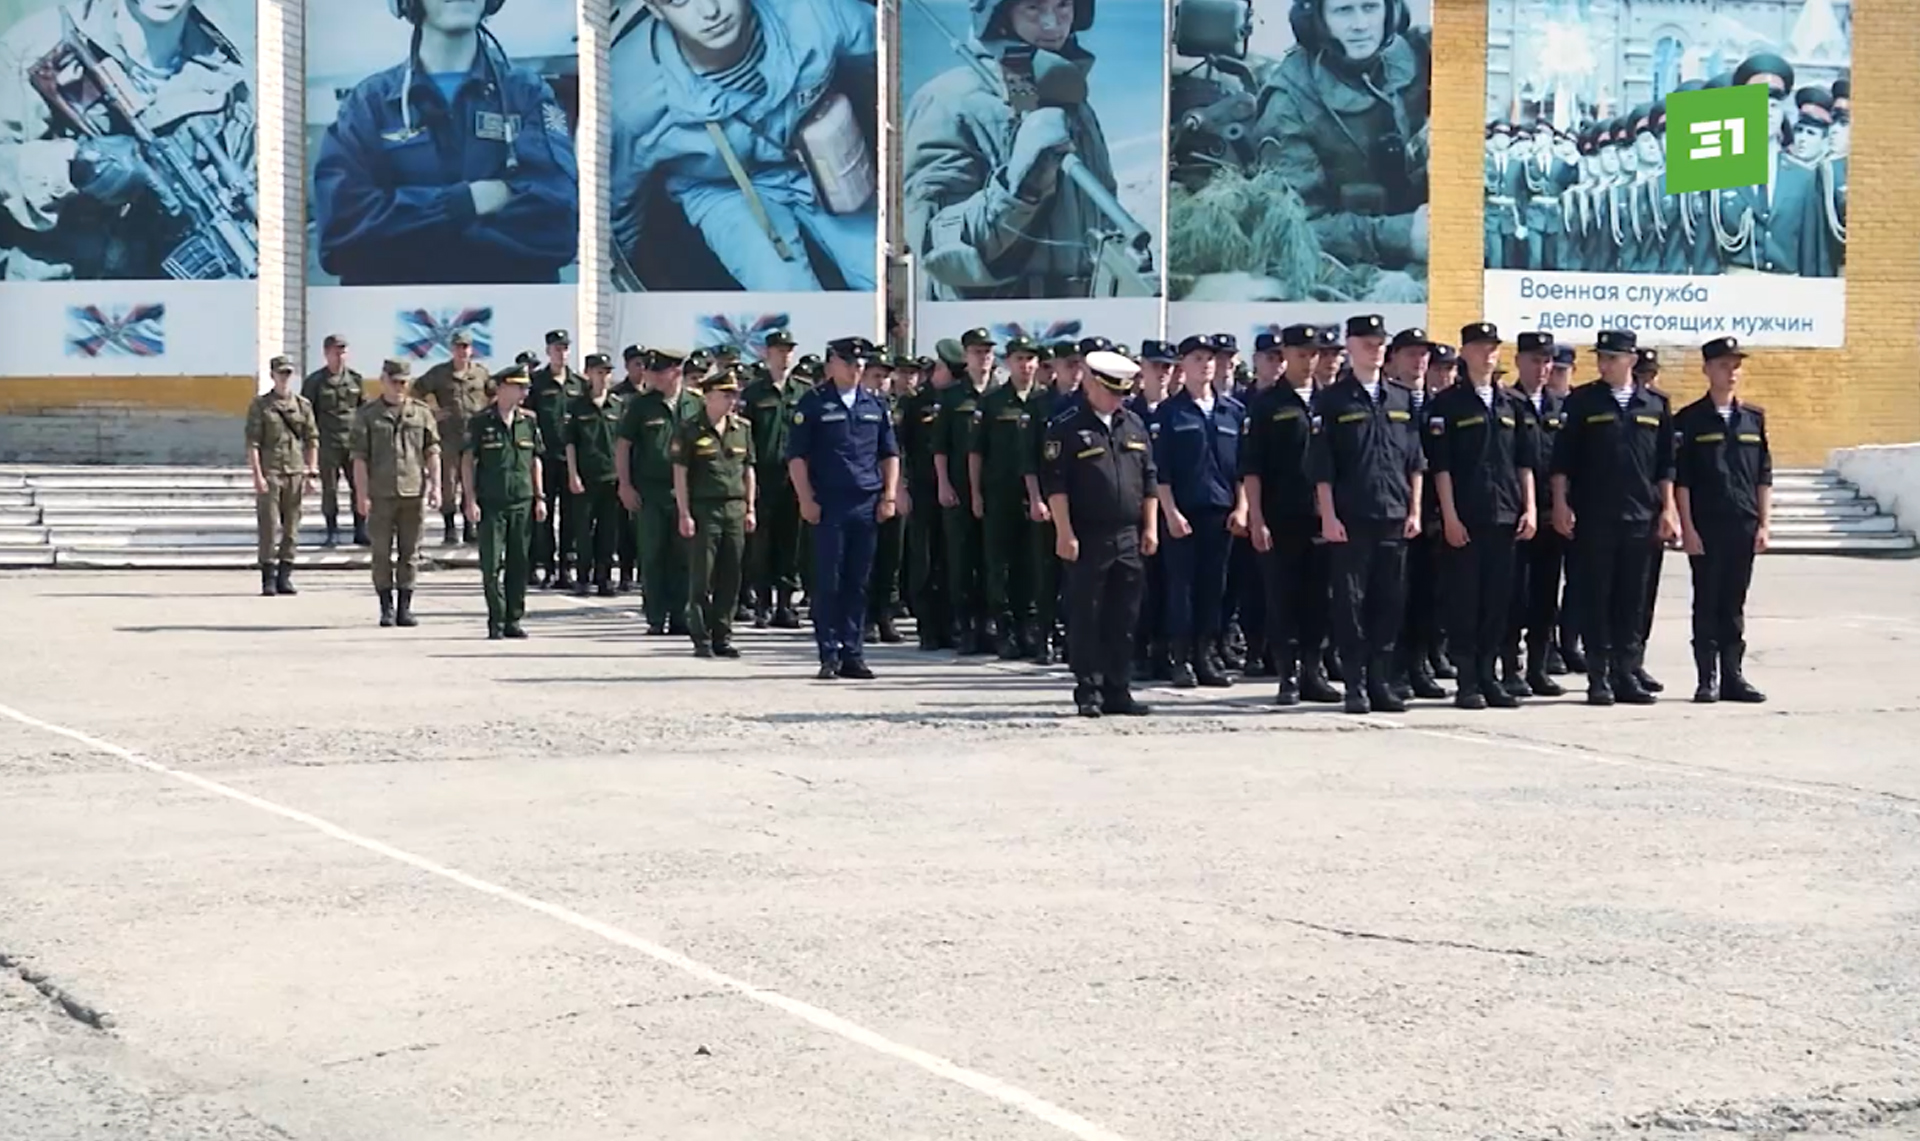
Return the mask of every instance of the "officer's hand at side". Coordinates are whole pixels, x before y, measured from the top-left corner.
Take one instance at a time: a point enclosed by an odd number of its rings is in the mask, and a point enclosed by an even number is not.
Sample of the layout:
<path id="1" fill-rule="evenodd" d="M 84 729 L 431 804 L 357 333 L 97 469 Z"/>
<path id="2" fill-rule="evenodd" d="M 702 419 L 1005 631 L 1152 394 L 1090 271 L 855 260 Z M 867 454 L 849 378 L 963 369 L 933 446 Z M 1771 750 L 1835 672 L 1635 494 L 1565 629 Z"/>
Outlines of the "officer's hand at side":
<path id="1" fill-rule="evenodd" d="M 470 183 L 469 188 L 476 214 L 482 216 L 497 212 L 506 206 L 513 197 L 512 191 L 504 181 L 496 180 L 486 180 Z"/>
<path id="2" fill-rule="evenodd" d="M 1756 553 L 1764 553 L 1770 548 L 1770 526 L 1760 526 L 1756 532 L 1754 549 Z"/>
<path id="3" fill-rule="evenodd" d="M 1175 510 L 1168 515 L 1167 520 L 1168 529 L 1171 536 L 1177 539 L 1184 539 L 1192 534 L 1192 527 L 1190 521 L 1179 511 Z"/>
<path id="4" fill-rule="evenodd" d="M 576 495 L 580 495 L 584 494 L 584 485 L 577 475 L 570 475 L 568 483 L 570 493 Z"/>
<path id="5" fill-rule="evenodd" d="M 464 512 L 464 516 L 468 522 L 475 524 L 479 524 L 481 513 L 477 504 L 471 501 L 466 504 Z"/>
<path id="6" fill-rule="evenodd" d="M 1007 167 L 1007 181 L 1009 188 L 1015 195 L 1030 201 L 1051 194 L 1057 180 L 1061 158 L 1073 147 L 1065 109 L 1050 107 L 1037 110 L 1025 116 L 1016 134 Z"/>
<path id="7" fill-rule="evenodd" d="M 152 172 L 140 155 L 138 141 L 130 136 L 112 135 L 81 140 L 69 165 L 69 177 L 78 193 L 107 205 L 124 205 L 153 183 Z"/>
<path id="8" fill-rule="evenodd" d="M 897 515 L 897 502 L 882 497 L 876 507 L 875 520 L 880 523 L 886 523 Z"/>
<path id="9" fill-rule="evenodd" d="M 1534 538 L 1538 530 L 1536 514 L 1531 510 L 1522 515 L 1517 525 L 1516 538 L 1520 541 L 1526 541 Z"/>
<path id="10" fill-rule="evenodd" d="M 982 496 L 977 492 L 972 495 L 971 508 L 972 514 L 977 519 L 984 519 L 984 501 Z"/>
<path id="11" fill-rule="evenodd" d="M 427 491 L 426 500 L 429 510 L 437 510 L 441 505 L 441 494 L 437 482 L 430 482 Z"/>
<path id="12" fill-rule="evenodd" d="M 808 524 L 818 525 L 822 517 L 822 512 L 818 501 L 812 498 L 806 498 L 800 502 L 800 511 L 803 518 Z"/>
<path id="13" fill-rule="evenodd" d="M 1228 532 L 1236 536 L 1246 536 L 1248 532 L 1248 512 L 1243 508 L 1230 513 L 1226 523 Z"/>
<path id="14" fill-rule="evenodd" d="M 1080 549 L 1078 538 L 1071 533 L 1062 531 L 1056 535 L 1056 555 L 1062 562 L 1076 562 Z"/>
<path id="15" fill-rule="evenodd" d="M 1443 520 L 1443 530 L 1445 539 L 1449 546 L 1459 548 L 1466 546 L 1470 541 L 1468 532 L 1463 523 L 1457 519 Z"/>
<path id="16" fill-rule="evenodd" d="M 1032 522 L 1045 523 L 1051 521 L 1051 514 L 1049 506 L 1043 501 L 1035 500 L 1029 504 L 1029 516 Z"/>
<path id="17" fill-rule="evenodd" d="M 1273 541 L 1270 527 L 1263 523 L 1249 525 L 1249 536 L 1256 552 L 1263 553 L 1269 553 L 1273 547 Z"/>
<path id="18" fill-rule="evenodd" d="M 1704 542 L 1697 531 L 1690 530 L 1683 533 L 1681 545 L 1684 553 L 1690 556 L 1699 556 L 1704 555 Z M 1756 549 L 1760 549 L 1757 540 Z"/>
<path id="19" fill-rule="evenodd" d="M 629 484 L 621 484 L 618 489 L 618 495 L 624 507 L 630 512 L 637 512 L 641 505 L 639 495 L 633 486 Z"/>
<path id="20" fill-rule="evenodd" d="M 1152 557 L 1158 553 L 1159 539 L 1157 529 L 1153 530 L 1142 530 L 1140 534 L 1139 545 L 1142 557 Z"/>
<path id="21" fill-rule="evenodd" d="M 364 517 L 370 515 L 371 501 L 370 496 L 366 494 L 361 494 L 356 496 L 355 503 L 357 513 Z"/>
<path id="22" fill-rule="evenodd" d="M 1328 543 L 1344 543 L 1348 541 L 1348 534 L 1342 522 L 1337 517 L 1329 516 L 1322 519 L 1321 532 L 1323 540 Z"/>
<path id="23" fill-rule="evenodd" d="M 1422 522 L 1418 512 L 1414 511 L 1409 514 L 1403 526 L 1403 537 L 1409 541 L 1419 538 L 1422 532 Z"/>
<path id="24" fill-rule="evenodd" d="M 269 488 L 269 484 L 264 474 L 256 474 L 253 478 L 253 482 L 254 490 L 256 495 L 264 495 L 268 493 Z"/>
<path id="25" fill-rule="evenodd" d="M 546 504 L 543 497 L 536 497 L 533 509 L 534 520 L 544 522 L 548 515 Z"/>
<path id="26" fill-rule="evenodd" d="M 1659 528 L 1659 537 L 1662 542 L 1670 542 L 1679 538 L 1681 530 L 1677 513 L 1673 512 L 1663 512 L 1660 519 Z"/>
<path id="27" fill-rule="evenodd" d="M 690 515 L 682 514 L 679 518 L 678 526 L 679 534 L 684 538 L 691 538 L 695 535 L 696 529 L 695 522 Z"/>
<path id="28" fill-rule="evenodd" d="M 1570 540 L 1574 537 L 1575 518 L 1571 509 L 1563 504 L 1556 503 L 1553 512 L 1553 528 L 1564 538 Z"/>
<path id="29" fill-rule="evenodd" d="M 950 485 L 942 485 L 939 490 L 939 500 L 943 508 L 956 508 L 959 504 L 957 494 Z"/>
<path id="30" fill-rule="evenodd" d="M 754 532 L 757 525 L 756 513 L 749 506 L 744 519 L 744 532 L 750 534 Z"/>

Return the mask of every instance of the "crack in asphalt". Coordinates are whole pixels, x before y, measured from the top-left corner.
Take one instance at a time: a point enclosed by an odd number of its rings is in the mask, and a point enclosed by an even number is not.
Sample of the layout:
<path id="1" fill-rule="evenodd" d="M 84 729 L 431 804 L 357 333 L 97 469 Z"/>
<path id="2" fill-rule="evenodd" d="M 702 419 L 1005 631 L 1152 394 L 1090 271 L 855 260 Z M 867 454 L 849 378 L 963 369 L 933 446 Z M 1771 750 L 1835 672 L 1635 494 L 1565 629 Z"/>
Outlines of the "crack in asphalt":
<path id="1" fill-rule="evenodd" d="M 0 950 L 0 970 L 11 971 L 42 995 L 65 1016 L 95 1031 L 110 1032 L 115 1024 L 111 1015 L 95 1006 L 77 998 L 52 980 L 46 973 L 35 968 L 19 957 Z"/>
<path id="2" fill-rule="evenodd" d="M 318 1069 L 333 1069 L 408 1054 L 424 1053 L 444 1048 L 467 1039 L 486 1039 L 511 1034 L 521 1034 L 591 1015 L 606 1014 L 654 1007 L 666 1004 L 730 997 L 735 992 L 724 990 L 706 990 L 565 1011 L 519 1025 L 486 1029 L 444 1040 L 416 1042 L 318 1062 Z"/>
<path id="3" fill-rule="evenodd" d="M 1433 939 L 1330 925 L 1294 917 L 1282 916 L 1217 901 L 1178 897 L 1162 897 L 1164 901 L 1224 910 L 1240 915 L 1348 939 L 1378 942 L 1420 948 L 1455 950 L 1512 958 L 1544 959 L 1549 956 L 1529 949 L 1497 947 L 1463 940 Z"/>

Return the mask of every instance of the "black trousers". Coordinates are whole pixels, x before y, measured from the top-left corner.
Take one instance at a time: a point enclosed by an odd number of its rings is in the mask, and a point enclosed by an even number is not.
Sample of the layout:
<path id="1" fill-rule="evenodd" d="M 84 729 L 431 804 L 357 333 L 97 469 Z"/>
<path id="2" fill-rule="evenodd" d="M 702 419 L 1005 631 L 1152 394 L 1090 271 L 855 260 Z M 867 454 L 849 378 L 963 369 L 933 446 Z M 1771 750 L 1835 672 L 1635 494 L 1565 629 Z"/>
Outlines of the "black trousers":
<path id="1" fill-rule="evenodd" d="M 1174 639 L 1209 639 L 1222 633 L 1226 598 L 1228 559 L 1232 537 L 1226 527 L 1227 509 L 1208 509 L 1188 514 L 1191 532 L 1185 539 L 1169 539 L 1158 556 L 1164 561 L 1166 594 L 1165 619 L 1168 636 Z"/>
<path id="2" fill-rule="evenodd" d="M 1663 568 L 1666 547 L 1663 541 L 1653 536 L 1649 560 L 1648 580 L 1646 601 L 1641 630 L 1641 645 L 1650 642 Z"/>
<path id="3" fill-rule="evenodd" d="M 1575 531 L 1569 577 L 1579 590 L 1579 633 L 1589 654 L 1610 655 L 1623 667 L 1631 664 L 1644 647 L 1644 616 L 1647 600 L 1647 581 L 1654 549 L 1649 525 L 1601 527 L 1583 521 Z"/>
<path id="4" fill-rule="evenodd" d="M 1405 601 L 1400 644 L 1410 654 L 1424 654 L 1438 644 L 1444 632 L 1445 607 L 1443 599 L 1444 570 L 1443 565 L 1445 542 L 1439 532 L 1425 533 L 1407 543 Z"/>
<path id="5" fill-rule="evenodd" d="M 566 463 L 563 455 L 557 458 L 543 457 L 546 509 L 546 520 L 533 522 L 531 561 L 534 569 L 555 573 L 563 566 L 572 567 L 576 560 L 574 531 L 576 511 L 573 497 L 566 490 Z"/>
<path id="6" fill-rule="evenodd" d="M 1506 637 L 1508 609 L 1512 601 L 1515 558 L 1515 524 L 1469 526 L 1469 541 L 1464 547 L 1445 546 L 1442 557 L 1445 579 L 1446 624 L 1450 656 L 1461 671 L 1476 670 L 1481 661 L 1496 658 Z"/>
<path id="7" fill-rule="evenodd" d="M 1523 643 L 1545 645 L 1557 636 L 1562 565 L 1566 545 L 1560 536 L 1549 528 L 1542 528 L 1531 540 L 1516 542 L 1514 585 L 1508 620 L 1507 649 L 1517 651 Z"/>
<path id="8" fill-rule="evenodd" d="M 1148 645 L 1161 642 L 1167 639 L 1165 561 L 1161 554 L 1144 559 L 1145 571 L 1143 596 L 1136 625 L 1136 640 L 1143 653 Z M 1163 552 L 1168 541 L 1168 533 L 1163 517 L 1158 526 L 1159 550 Z"/>
<path id="9" fill-rule="evenodd" d="M 1350 674 L 1370 664 L 1371 657 L 1392 653 L 1402 626 L 1406 597 L 1408 544 L 1404 537 L 1404 520 L 1346 523 L 1348 542 L 1331 545 L 1330 563 L 1333 633 L 1344 667 Z"/>
<path id="10" fill-rule="evenodd" d="M 1144 567 L 1138 544 L 1138 527 L 1129 527 L 1107 532 L 1078 531 L 1080 547 L 1078 559 L 1066 567 L 1069 655 L 1076 681 L 1114 691 L 1130 684 L 1134 635 L 1144 583 Z"/>
<path id="11" fill-rule="evenodd" d="M 1222 628 L 1238 623 L 1243 633 L 1257 645 L 1263 639 L 1265 627 L 1265 594 L 1259 562 L 1249 537 L 1233 536 L 1230 540 L 1226 581 L 1226 591 Z"/>
<path id="12" fill-rule="evenodd" d="M 1693 590 L 1692 635 L 1695 646 L 1721 648 L 1744 643 L 1744 607 L 1750 586 L 1755 558 L 1756 520 L 1697 521 L 1705 554 L 1689 557 Z"/>
<path id="13" fill-rule="evenodd" d="M 1317 521 L 1309 519 L 1286 522 L 1272 529 L 1273 547 L 1261 559 L 1265 593 L 1266 632 L 1274 658 L 1283 673 L 1288 673 L 1296 666 L 1318 663 L 1327 636 L 1330 560 L 1328 545 L 1317 541 Z"/>

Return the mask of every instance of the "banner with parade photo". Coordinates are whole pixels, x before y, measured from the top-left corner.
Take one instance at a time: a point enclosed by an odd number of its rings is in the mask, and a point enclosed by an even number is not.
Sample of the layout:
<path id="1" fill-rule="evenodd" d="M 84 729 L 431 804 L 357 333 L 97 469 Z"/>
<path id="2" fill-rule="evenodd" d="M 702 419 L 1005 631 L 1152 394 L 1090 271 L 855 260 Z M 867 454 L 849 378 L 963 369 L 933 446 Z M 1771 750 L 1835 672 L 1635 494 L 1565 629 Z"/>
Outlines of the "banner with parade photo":
<path id="1" fill-rule="evenodd" d="M 1180 0 L 1172 26 L 1168 129 L 1171 171 L 1167 250 L 1169 335 L 1224 331 L 1248 345 L 1254 334 L 1298 322 L 1334 323 L 1356 312 L 1379 312 L 1393 329 L 1424 324 L 1428 291 L 1428 167 L 1432 62 L 1431 0 Z"/>
<path id="2" fill-rule="evenodd" d="M 125 0 L 0 0 L 0 160 L 0 376 L 246 375 L 256 373 L 255 332 L 260 249 L 256 154 L 256 15 L 252 0 L 212 0 L 154 5 Z"/>
<path id="3" fill-rule="evenodd" d="M 1000 337 L 1052 329 L 1061 336 L 1098 334 L 1131 343 L 1158 330 L 1163 287 L 1161 225 L 1164 184 L 1162 88 L 1148 77 L 1163 75 L 1166 9 L 1160 0 L 920 0 L 904 0 L 900 7 L 901 203 L 905 250 L 913 262 L 912 323 L 920 352 L 969 328 L 988 327 Z"/>
<path id="4" fill-rule="evenodd" d="M 503 367 L 521 351 L 539 352 L 547 329 L 574 328 L 578 306 L 579 178 L 574 139 L 579 114 L 578 39 L 575 0 L 451 3 L 446 0 L 327 0 L 306 5 L 306 156 L 308 168 L 307 360 L 317 364 L 326 337 L 345 337 L 365 370 L 389 356 L 424 365 L 448 359 L 455 333 L 472 337 L 475 357 Z"/>
<path id="5" fill-rule="evenodd" d="M 750 361 L 762 355 L 767 334 L 782 329 L 809 346 L 843 335 L 879 335 L 880 240 L 879 22 L 874 0 L 717 0 L 697 6 L 624 0 L 615 6 L 608 70 L 611 93 L 610 248 L 615 343 L 690 349 L 731 348 Z"/>
<path id="6" fill-rule="evenodd" d="M 1504 329 L 1545 329 L 1565 341 L 1584 342 L 1603 327 L 1633 330 L 1642 344 L 1694 344 L 1728 334 L 1754 346 L 1840 347 L 1844 342 L 1847 171 L 1851 114 L 1850 5 L 1834 0 L 1735 0 L 1626 6 L 1573 0 L 1533 0 L 1492 8 L 1484 163 L 1485 313 Z"/>

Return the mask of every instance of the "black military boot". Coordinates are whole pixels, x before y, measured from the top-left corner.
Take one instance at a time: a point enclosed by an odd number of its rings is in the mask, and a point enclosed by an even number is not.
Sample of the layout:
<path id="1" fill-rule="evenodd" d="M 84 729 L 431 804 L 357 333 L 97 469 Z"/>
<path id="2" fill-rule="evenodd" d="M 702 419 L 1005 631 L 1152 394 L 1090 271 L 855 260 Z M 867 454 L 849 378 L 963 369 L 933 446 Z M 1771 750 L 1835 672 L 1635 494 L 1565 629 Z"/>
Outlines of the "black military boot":
<path id="1" fill-rule="evenodd" d="M 474 545 L 477 541 L 477 533 L 475 524 L 463 518 L 461 529 L 462 542 L 467 545 Z"/>
<path id="2" fill-rule="evenodd" d="M 294 595 L 298 593 L 294 586 L 291 578 L 293 563 L 288 560 L 283 560 L 278 563 L 275 584 L 275 589 L 279 595 Z"/>
<path id="3" fill-rule="evenodd" d="M 1153 681 L 1170 681 L 1173 675 L 1173 656 L 1165 640 L 1156 639 L 1150 642 L 1149 651 L 1149 671 L 1147 675 Z"/>
<path id="4" fill-rule="evenodd" d="M 1530 638 L 1527 647 L 1527 671 L 1525 679 L 1528 688 L 1533 696 L 1553 697 L 1562 696 L 1565 692 L 1565 688 L 1551 678 L 1551 642 L 1541 638 Z"/>
<path id="5" fill-rule="evenodd" d="M 1016 636 L 1016 625 L 1010 616 L 1003 614 L 998 621 L 994 649 L 999 659 L 1005 661 L 1019 660 L 1025 656 L 1020 641 Z"/>
<path id="6" fill-rule="evenodd" d="M 1284 655 L 1277 664 L 1277 672 L 1280 677 L 1273 703 L 1280 706 L 1295 706 L 1301 702 L 1301 689 L 1296 677 L 1296 662 L 1293 655 Z"/>
<path id="7" fill-rule="evenodd" d="M 1372 712 L 1367 681 L 1364 670 L 1357 659 L 1350 665 L 1343 660 L 1343 666 L 1347 666 L 1343 674 L 1343 679 L 1345 686 L 1344 711 L 1350 714 L 1366 714 Z"/>
<path id="8" fill-rule="evenodd" d="M 1488 705 L 1493 708 L 1511 709 L 1519 707 L 1520 701 L 1497 672 L 1496 659 L 1493 655 L 1481 655 L 1474 665 L 1473 672 Z M 1463 677 L 1468 671 L 1462 668 Z"/>
<path id="9" fill-rule="evenodd" d="M 261 595 L 268 597 L 276 596 L 278 592 L 275 568 L 263 565 L 261 569 Z"/>
<path id="10" fill-rule="evenodd" d="M 751 621 L 753 628 L 759 629 L 769 628 L 772 609 L 770 598 L 772 593 L 771 589 L 755 590 L 753 610 Z"/>
<path id="11" fill-rule="evenodd" d="M 1428 648 L 1427 658 L 1433 677 L 1439 680 L 1455 680 L 1459 675 L 1451 661 L 1446 642 L 1443 636 Z"/>
<path id="12" fill-rule="evenodd" d="M 1189 639 L 1173 639 L 1171 645 L 1171 659 L 1170 680 L 1174 688 L 1183 689 L 1196 688 L 1199 684 L 1193 660 L 1193 642 Z"/>
<path id="13" fill-rule="evenodd" d="M 1393 656 L 1388 654 L 1375 654 L 1367 671 L 1367 696 L 1372 709 L 1379 712 L 1394 713 L 1406 712 L 1407 707 L 1406 701 L 1397 693 L 1389 682 L 1393 669 Z"/>
<path id="14" fill-rule="evenodd" d="M 1233 681 L 1226 673 L 1219 653 L 1221 640 L 1216 637 L 1202 640 L 1200 652 L 1193 655 L 1193 668 L 1195 677 L 1200 687 L 1215 688 L 1227 688 L 1233 686 Z"/>
<path id="15" fill-rule="evenodd" d="M 353 544 L 358 547 L 370 547 L 370 540 L 366 528 L 366 518 L 356 512 L 353 516 Z"/>
<path id="16" fill-rule="evenodd" d="M 1613 689 L 1611 663 L 1608 656 L 1596 652 L 1581 663 L 1587 678 L 1587 704 L 1597 706 L 1613 706 L 1616 702 L 1616 696 Z"/>
<path id="17" fill-rule="evenodd" d="M 878 641 L 883 644 L 900 644 L 905 640 L 898 630 L 893 615 L 889 612 L 883 612 L 880 616 L 877 623 L 877 631 Z"/>
<path id="18" fill-rule="evenodd" d="M 1580 674 L 1587 673 L 1590 667 L 1586 656 L 1581 649 L 1578 637 L 1568 628 L 1562 627 L 1559 636 L 1558 646 L 1566 670 L 1571 673 Z"/>
<path id="19" fill-rule="evenodd" d="M 1639 667 L 1638 653 L 1615 654 L 1612 682 L 1616 699 L 1619 703 L 1634 705 L 1648 705 L 1656 703 L 1657 699 L 1654 693 L 1646 688 L 1640 679 L 1644 671 Z"/>
<path id="20" fill-rule="evenodd" d="M 399 588 L 398 593 L 398 603 L 395 615 L 395 625 L 402 627 L 410 627 L 417 626 L 417 620 L 414 616 L 411 608 L 412 604 L 413 590 L 408 588 Z"/>
<path id="21" fill-rule="evenodd" d="M 630 593 L 633 585 L 633 576 L 631 568 L 621 567 L 618 573 L 618 579 L 616 589 L 617 593 Z"/>
<path id="22" fill-rule="evenodd" d="M 443 515 L 443 526 L 444 530 L 443 541 L 444 545 L 451 546 L 458 545 L 459 539 L 459 530 L 456 523 L 456 518 L 454 514 L 446 511 Z"/>
<path id="23" fill-rule="evenodd" d="M 1691 701 L 1698 704 L 1715 704 L 1720 698 L 1718 677 L 1719 651 L 1714 644 L 1695 641 L 1692 645 L 1697 677 L 1697 686 Z"/>
<path id="24" fill-rule="evenodd" d="M 1055 663 L 1054 634 L 1049 625 L 1045 627 L 1036 626 L 1032 640 L 1032 652 L 1029 660 L 1035 665 L 1050 666 Z"/>
<path id="25" fill-rule="evenodd" d="M 557 575 L 553 581 L 552 585 L 554 589 L 569 591 L 574 588 L 574 579 L 571 566 L 563 562 L 560 566 Z"/>
<path id="26" fill-rule="evenodd" d="M 1729 702 L 1758 704 L 1766 702 L 1766 696 L 1745 679 L 1742 670 L 1745 647 L 1744 642 L 1732 642 L 1720 647 L 1721 685 L 1721 698 Z"/>
<path id="27" fill-rule="evenodd" d="M 1300 694 L 1306 702 L 1319 704 L 1338 704 L 1344 700 L 1340 690 L 1333 686 L 1319 655 L 1303 655 L 1300 672 Z"/>
<path id="28" fill-rule="evenodd" d="M 590 596 L 592 592 L 592 585 L 589 574 L 583 572 L 572 582 L 571 589 L 573 596 L 582 598 Z"/>
<path id="29" fill-rule="evenodd" d="M 1568 665 L 1557 643 L 1549 637 L 1546 641 L 1546 673 L 1550 676 L 1566 676 L 1570 671 Z"/>
<path id="30" fill-rule="evenodd" d="M 976 653 L 980 655 L 994 654 L 996 650 L 996 639 L 995 622 L 984 613 L 976 616 L 974 629 Z"/>
<path id="31" fill-rule="evenodd" d="M 326 536 L 322 544 L 323 548 L 332 549 L 338 547 L 338 537 L 337 516 L 326 516 L 325 521 Z"/>
<path id="32" fill-rule="evenodd" d="M 1664 691 L 1664 685 L 1647 672 L 1642 662 L 1637 660 L 1632 670 L 1635 679 L 1639 686 L 1650 693 L 1657 694 Z M 1639 656 L 1644 656 L 1644 650 Z"/>
<path id="33" fill-rule="evenodd" d="M 601 568 L 595 574 L 595 590 L 598 597 L 614 597 L 616 593 L 612 581 L 611 568 Z"/>
<path id="34" fill-rule="evenodd" d="M 1102 714 L 1098 688 L 1092 679 L 1077 676 L 1074 691 L 1074 701 L 1077 713 L 1084 718 L 1099 718 Z"/>
<path id="35" fill-rule="evenodd" d="M 1103 715 L 1140 717 L 1151 714 L 1150 707 L 1136 700 L 1131 691 L 1128 679 L 1106 678 L 1101 687 L 1100 709 Z"/>
<path id="36" fill-rule="evenodd" d="M 393 592 L 390 588 L 378 588 L 377 593 L 379 600 L 380 612 L 379 623 L 380 627 L 392 627 L 395 622 L 395 616 Z"/>
<path id="37" fill-rule="evenodd" d="M 1428 658 L 1424 652 L 1417 649 L 1410 655 L 1408 670 L 1408 688 L 1413 696 L 1426 700 L 1444 700 L 1448 695 L 1445 689 L 1439 685 Z"/>
<path id="38" fill-rule="evenodd" d="M 1277 665 L 1264 637 L 1249 638 L 1244 663 L 1242 668 L 1243 676 L 1249 678 L 1260 678 L 1277 676 Z"/>
<path id="39" fill-rule="evenodd" d="M 1236 624 L 1230 627 L 1226 635 L 1216 638 L 1213 642 L 1214 656 L 1218 664 L 1225 670 L 1242 671 L 1248 663 L 1249 655 L 1246 651 L 1247 643 Z"/>
<path id="40" fill-rule="evenodd" d="M 1517 645 L 1509 645 L 1503 649 L 1501 656 L 1499 678 L 1504 691 L 1516 698 L 1531 696 L 1531 686 L 1523 676 L 1519 660 L 1519 651 Z"/>
<path id="41" fill-rule="evenodd" d="M 800 623 L 792 604 L 793 591 L 781 588 L 777 594 L 778 601 L 771 620 L 772 627 L 778 629 L 800 629 Z"/>
<path id="42" fill-rule="evenodd" d="M 1454 706 L 1461 710 L 1478 711 L 1486 709 L 1488 705 L 1488 699 L 1482 692 L 1482 683 L 1476 672 L 1470 669 L 1457 671 L 1457 687 L 1454 697 Z"/>

